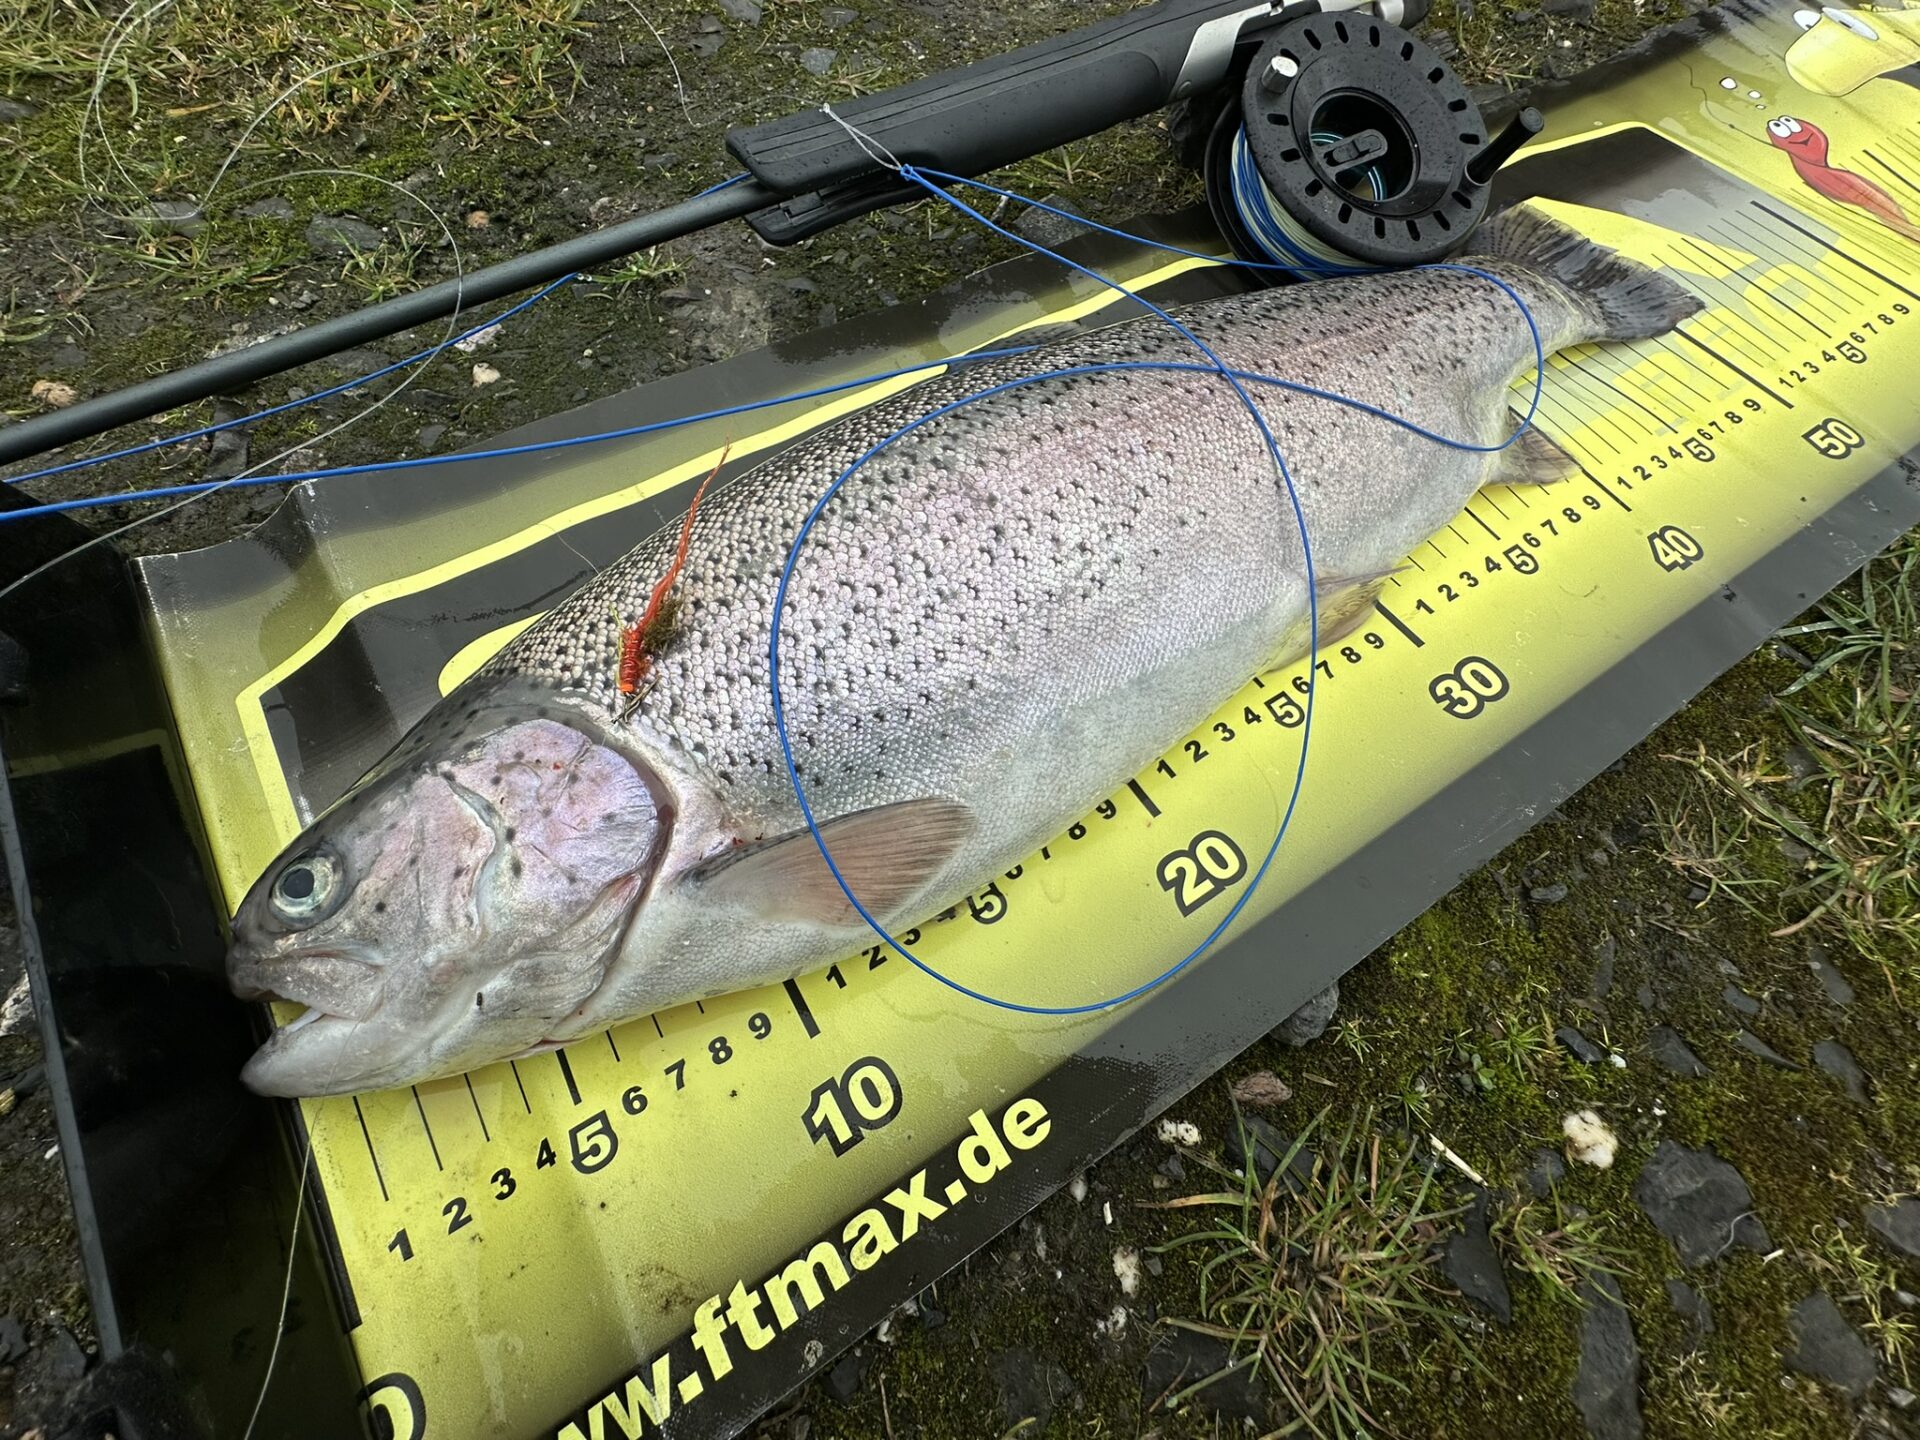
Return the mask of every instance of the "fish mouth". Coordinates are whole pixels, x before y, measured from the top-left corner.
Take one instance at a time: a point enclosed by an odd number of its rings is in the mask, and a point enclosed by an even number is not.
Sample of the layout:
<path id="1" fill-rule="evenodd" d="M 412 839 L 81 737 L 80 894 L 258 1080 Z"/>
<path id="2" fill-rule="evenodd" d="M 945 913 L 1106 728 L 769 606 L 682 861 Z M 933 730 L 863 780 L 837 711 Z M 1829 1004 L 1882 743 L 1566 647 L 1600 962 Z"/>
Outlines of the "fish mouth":
<path id="1" fill-rule="evenodd" d="M 297 1004 L 306 1007 L 306 1012 L 278 1030 L 301 1028 L 325 1016 L 364 1022 L 375 1017 L 384 1000 L 381 968 L 350 951 L 337 948 L 313 948 L 255 957 L 236 951 L 229 964 L 230 988 L 239 999 L 270 1004 Z"/>

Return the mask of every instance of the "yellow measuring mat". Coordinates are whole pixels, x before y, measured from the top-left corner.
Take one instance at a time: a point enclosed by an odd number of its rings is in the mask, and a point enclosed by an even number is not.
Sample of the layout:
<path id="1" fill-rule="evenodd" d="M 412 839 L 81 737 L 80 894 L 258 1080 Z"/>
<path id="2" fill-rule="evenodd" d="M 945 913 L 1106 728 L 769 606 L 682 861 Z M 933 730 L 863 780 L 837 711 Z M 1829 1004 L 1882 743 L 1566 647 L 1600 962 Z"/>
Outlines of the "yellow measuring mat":
<path id="1" fill-rule="evenodd" d="M 785 984 L 654 1015 L 553 1052 L 411 1088 L 297 1106 L 313 1155 L 307 1196 L 332 1260 L 335 1298 L 372 1407 L 397 1436 L 617 1437 L 728 1434 L 1305 999 L 1887 539 L 1916 504 L 1896 468 L 1920 442 L 1920 93 L 1893 72 L 1820 93 L 1788 77 L 1822 67 L 1785 4 L 1724 6 L 1557 96 L 1543 137 L 1502 172 L 1497 204 L 1526 200 L 1689 286 L 1709 307 L 1664 338 L 1574 350 L 1551 361 L 1537 424 L 1580 463 L 1577 477 L 1548 487 L 1491 486 L 1405 562 L 1358 627 L 1320 653 L 1307 780 L 1286 843 L 1235 930 L 1176 982 L 1129 1008 L 1063 1019 L 1014 1014 L 956 996 L 880 947 Z M 912 376 L 718 423 L 542 456 L 309 485 L 256 536 L 204 552 L 141 562 L 154 640 L 218 885 L 230 909 L 273 855 L 440 695 L 584 579 L 674 514 L 729 442 L 736 467 L 919 378 Z M 1036 1005 L 1074 1005 L 1139 986 L 1193 948 L 1240 895 L 1281 822 L 1299 755 L 1308 675 L 1301 667 L 1251 680 L 1207 722 L 1047 846 L 903 940 L 932 966 L 984 992 Z M 539 428 L 549 436 L 686 413 L 912 364 L 938 375 L 950 359 L 1046 323 L 1104 323 L 1132 309 L 1111 291 L 1033 259 L 978 281 L 963 307 L 911 309 L 808 356 L 751 357 L 616 398 Z M 1243 286 L 1229 268 L 1100 240 L 1084 257 L 1162 304 Z"/>

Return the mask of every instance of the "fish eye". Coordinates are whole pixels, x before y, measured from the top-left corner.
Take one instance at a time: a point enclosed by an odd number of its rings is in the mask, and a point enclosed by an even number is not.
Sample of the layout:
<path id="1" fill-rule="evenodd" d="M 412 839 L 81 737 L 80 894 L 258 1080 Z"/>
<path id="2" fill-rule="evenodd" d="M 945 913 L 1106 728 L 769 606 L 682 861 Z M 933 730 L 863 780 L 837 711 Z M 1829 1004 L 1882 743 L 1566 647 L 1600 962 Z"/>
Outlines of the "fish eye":
<path id="1" fill-rule="evenodd" d="M 1879 37 L 1877 32 L 1858 12 L 1828 5 L 1822 12 L 1825 16 L 1837 22 L 1856 35 L 1869 41 L 1877 41 Z"/>
<path id="2" fill-rule="evenodd" d="M 344 893 L 339 863 L 330 855 L 321 851 L 312 851 L 294 858 L 279 870 L 269 893 L 269 903 L 276 917 L 288 925 L 302 927 L 316 923 L 331 913 Z"/>
<path id="3" fill-rule="evenodd" d="M 1807 9 L 1799 9 L 1794 12 L 1793 18 L 1796 25 L 1803 31 L 1812 29 L 1818 22 L 1820 18 L 1820 13 L 1816 11 Z"/>

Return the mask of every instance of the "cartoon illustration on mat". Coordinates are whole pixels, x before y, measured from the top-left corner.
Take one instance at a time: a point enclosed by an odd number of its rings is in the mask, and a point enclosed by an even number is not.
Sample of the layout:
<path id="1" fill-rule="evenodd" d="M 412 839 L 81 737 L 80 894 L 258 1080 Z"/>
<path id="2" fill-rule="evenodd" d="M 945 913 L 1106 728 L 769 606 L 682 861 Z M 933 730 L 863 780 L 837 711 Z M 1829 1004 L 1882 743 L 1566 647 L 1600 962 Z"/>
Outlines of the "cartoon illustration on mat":
<path id="1" fill-rule="evenodd" d="M 1818 9 L 1795 10 L 1794 21 L 1803 32 L 1785 52 L 1786 67 L 1794 82 L 1815 93 L 1835 97 L 1847 95 L 1873 79 L 1920 65 L 1920 4 L 1914 0 L 1901 0 L 1889 5 L 1854 7 L 1831 5 Z M 1920 69 L 1910 75 L 1910 83 L 1920 84 Z"/>
<path id="2" fill-rule="evenodd" d="M 1836 168 L 1828 163 L 1830 141 L 1824 131 L 1811 123 L 1792 116 L 1780 116 L 1768 122 L 1767 129 L 1773 144 L 1787 154 L 1800 178 L 1823 196 L 1865 210 L 1879 222 L 1909 240 L 1920 241 L 1920 226 L 1916 226 L 1888 193 L 1872 181 L 1849 170 Z"/>

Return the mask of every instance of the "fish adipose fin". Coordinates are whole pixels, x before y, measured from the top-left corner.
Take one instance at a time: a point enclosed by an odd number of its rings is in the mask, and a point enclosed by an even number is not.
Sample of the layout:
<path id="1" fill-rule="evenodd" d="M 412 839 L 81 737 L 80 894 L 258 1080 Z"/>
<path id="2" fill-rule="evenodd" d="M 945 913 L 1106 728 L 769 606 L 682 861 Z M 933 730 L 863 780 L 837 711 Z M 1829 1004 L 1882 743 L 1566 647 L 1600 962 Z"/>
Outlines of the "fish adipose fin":
<path id="1" fill-rule="evenodd" d="M 1660 336 L 1703 308 L 1703 302 L 1672 278 L 1591 241 L 1566 224 L 1538 210 L 1522 205 L 1507 209 L 1487 222 L 1466 247 L 1473 254 L 1509 259 L 1552 277 L 1592 310 L 1598 319 L 1598 338 L 1620 340 Z"/>
<path id="2" fill-rule="evenodd" d="M 1555 441 L 1536 427 L 1527 430 L 1494 457 L 1494 467 L 1485 484 L 1548 485 L 1569 479 L 1580 473 L 1579 463 Z M 1516 429 L 1520 418 L 1515 414 Z"/>
<path id="3" fill-rule="evenodd" d="M 966 805 L 931 797 L 883 806 L 842 816 L 820 825 L 820 833 L 842 877 L 869 913 L 882 920 L 911 899 L 941 870 L 975 828 L 974 814 Z M 812 835 L 804 829 L 754 843 L 703 863 L 691 877 L 703 895 L 719 903 L 740 906 L 773 921 L 801 921 L 833 926 L 857 925 L 861 918 L 824 862 Z"/>

